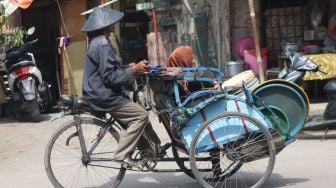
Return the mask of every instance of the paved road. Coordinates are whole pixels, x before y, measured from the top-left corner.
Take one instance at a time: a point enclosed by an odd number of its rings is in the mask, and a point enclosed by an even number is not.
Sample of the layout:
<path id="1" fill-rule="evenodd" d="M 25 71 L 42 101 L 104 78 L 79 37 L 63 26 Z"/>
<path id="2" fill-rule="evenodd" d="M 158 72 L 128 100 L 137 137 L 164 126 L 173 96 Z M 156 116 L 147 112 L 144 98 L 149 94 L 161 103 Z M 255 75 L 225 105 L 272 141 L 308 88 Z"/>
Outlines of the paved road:
<path id="1" fill-rule="evenodd" d="M 67 120 L 66 118 L 53 122 L 46 121 L 39 123 L 19 123 L 9 119 L 0 119 L 0 188 L 16 188 L 20 187 L 31 188 L 45 188 L 52 187 L 44 171 L 43 159 L 45 146 L 52 132 L 61 124 Z M 318 139 L 299 139 L 283 151 L 277 156 L 275 168 L 271 177 L 265 186 L 268 188 L 292 187 L 299 188 L 313 188 L 317 187 L 330 188 L 336 187 L 336 145 L 335 132 L 331 138 L 321 141 L 320 137 L 314 137 Z M 199 187 L 194 180 L 181 173 L 142 173 L 128 172 L 120 187 L 125 188 L 135 187 L 140 188 L 173 188 L 182 187 L 189 188 Z M 161 137 L 166 140 L 166 135 L 160 132 Z M 57 114 L 45 115 L 46 119 Z"/>

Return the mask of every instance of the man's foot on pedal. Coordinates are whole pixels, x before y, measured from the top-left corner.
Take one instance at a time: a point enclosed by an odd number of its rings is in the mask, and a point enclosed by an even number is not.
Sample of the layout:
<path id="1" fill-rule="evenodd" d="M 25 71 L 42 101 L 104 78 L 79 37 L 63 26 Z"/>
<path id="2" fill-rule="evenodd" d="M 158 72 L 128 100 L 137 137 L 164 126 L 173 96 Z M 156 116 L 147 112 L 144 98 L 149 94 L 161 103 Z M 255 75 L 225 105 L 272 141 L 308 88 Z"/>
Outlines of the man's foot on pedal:
<path id="1" fill-rule="evenodd" d="M 129 157 L 126 157 L 122 162 L 122 164 L 126 165 L 128 167 L 134 167 L 140 169 L 138 170 L 143 170 L 143 166 L 140 161 L 135 161 Z"/>
<path id="2" fill-rule="evenodd" d="M 169 149 L 171 147 L 171 143 L 167 143 L 165 144 L 161 146 L 160 146 L 158 154 L 158 157 L 164 157 L 165 156 L 167 152 L 166 153 L 167 149 Z"/>

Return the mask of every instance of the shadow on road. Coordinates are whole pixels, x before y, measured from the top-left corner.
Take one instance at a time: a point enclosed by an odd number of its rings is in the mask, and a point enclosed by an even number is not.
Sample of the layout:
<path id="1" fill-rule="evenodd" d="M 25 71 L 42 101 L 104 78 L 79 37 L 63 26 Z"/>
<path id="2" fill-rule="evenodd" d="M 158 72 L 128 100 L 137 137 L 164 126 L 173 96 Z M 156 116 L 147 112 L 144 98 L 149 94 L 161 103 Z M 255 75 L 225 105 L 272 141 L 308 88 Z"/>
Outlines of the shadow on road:
<path id="1" fill-rule="evenodd" d="M 277 188 L 291 186 L 295 187 L 299 185 L 298 184 L 309 181 L 309 179 L 305 178 L 285 178 L 281 175 L 279 174 L 273 173 L 271 177 L 269 179 L 264 185 L 263 187 L 272 188 Z"/>
<path id="2" fill-rule="evenodd" d="M 195 180 L 190 178 L 183 174 L 179 173 L 171 174 L 173 173 L 151 173 L 147 174 L 143 173 L 144 174 L 127 174 L 123 180 L 119 188 L 124 188 L 133 187 L 135 184 L 137 188 L 158 188 L 156 187 L 165 188 L 202 188 Z M 272 188 L 276 188 L 299 185 L 298 184 L 309 181 L 309 179 L 303 178 L 285 178 L 279 174 L 273 173 L 271 177 L 264 185 L 263 187 Z"/>
<path id="3" fill-rule="evenodd" d="M 31 120 L 24 117 L 21 117 L 19 118 L 15 116 L 3 117 L 0 118 L 0 124 L 7 123 L 30 123 L 30 124 L 35 122 L 36 123 L 42 122 L 44 121 L 48 121 L 52 116 L 48 114 L 41 114 L 39 118 L 38 117 L 38 121 L 31 121 Z"/>
<path id="4" fill-rule="evenodd" d="M 144 188 L 180 188 L 201 188 L 201 187 L 196 181 L 196 180 L 190 178 L 182 173 L 147 173 L 127 174 L 127 171 L 126 174 L 122 182 L 118 188 L 127 188 L 131 187 Z"/>
<path id="5" fill-rule="evenodd" d="M 325 131 L 305 131 L 301 133 L 296 137 L 299 139 L 303 139 L 301 140 L 307 139 L 320 140 L 322 141 L 326 139 L 336 139 L 336 131 L 332 130 L 334 131 L 329 131 L 325 137 Z"/>

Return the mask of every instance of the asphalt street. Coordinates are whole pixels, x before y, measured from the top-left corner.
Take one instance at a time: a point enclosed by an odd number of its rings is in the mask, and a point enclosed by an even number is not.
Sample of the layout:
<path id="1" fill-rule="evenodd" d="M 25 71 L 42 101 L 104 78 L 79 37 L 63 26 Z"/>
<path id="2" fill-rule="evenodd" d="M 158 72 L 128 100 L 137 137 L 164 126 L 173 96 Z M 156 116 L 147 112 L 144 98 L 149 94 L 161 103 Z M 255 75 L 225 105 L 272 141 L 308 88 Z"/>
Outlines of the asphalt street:
<path id="1" fill-rule="evenodd" d="M 49 138 L 54 130 L 63 123 L 71 118 L 70 117 L 51 122 L 47 121 L 48 118 L 56 116 L 57 114 L 44 115 L 45 121 L 38 123 L 28 123 L 18 122 L 10 118 L 0 118 L 0 188 L 16 188 L 20 187 L 31 188 L 45 188 L 52 187 L 45 172 L 43 160 L 45 147 Z M 312 136 L 302 135 L 294 143 L 290 145 L 277 155 L 275 166 L 272 176 L 267 182 L 264 187 L 269 188 L 295 188 L 313 188 L 317 187 L 330 188 L 336 187 L 336 161 L 336 133 L 331 132 L 326 140 L 321 140 L 322 133 L 316 133 Z M 140 188 L 175 188 L 179 187 L 192 188 L 199 187 L 196 181 L 181 173 L 150 173 L 128 172 L 120 186 L 122 188 L 129 188 L 133 187 Z M 169 141 L 167 136 L 163 131 L 162 125 L 157 124 L 156 120 L 152 115 L 151 119 L 155 122 L 155 128 L 164 142 Z M 312 113 L 318 113 L 322 111 L 325 105 L 312 105 Z M 172 167 L 172 164 L 162 164 L 167 166 Z"/>

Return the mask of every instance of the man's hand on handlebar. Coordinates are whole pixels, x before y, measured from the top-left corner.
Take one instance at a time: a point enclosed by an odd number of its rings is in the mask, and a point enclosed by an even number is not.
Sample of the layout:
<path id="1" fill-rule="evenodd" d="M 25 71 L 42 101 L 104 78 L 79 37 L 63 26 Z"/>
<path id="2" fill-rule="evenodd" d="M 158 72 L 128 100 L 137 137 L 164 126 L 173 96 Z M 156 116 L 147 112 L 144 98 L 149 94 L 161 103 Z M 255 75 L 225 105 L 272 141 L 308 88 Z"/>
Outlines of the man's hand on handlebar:
<path id="1" fill-rule="evenodd" d="M 131 63 L 130 66 L 134 72 L 142 73 L 147 72 L 148 72 L 148 71 L 150 67 L 149 62 L 145 60 L 135 63 Z"/>

